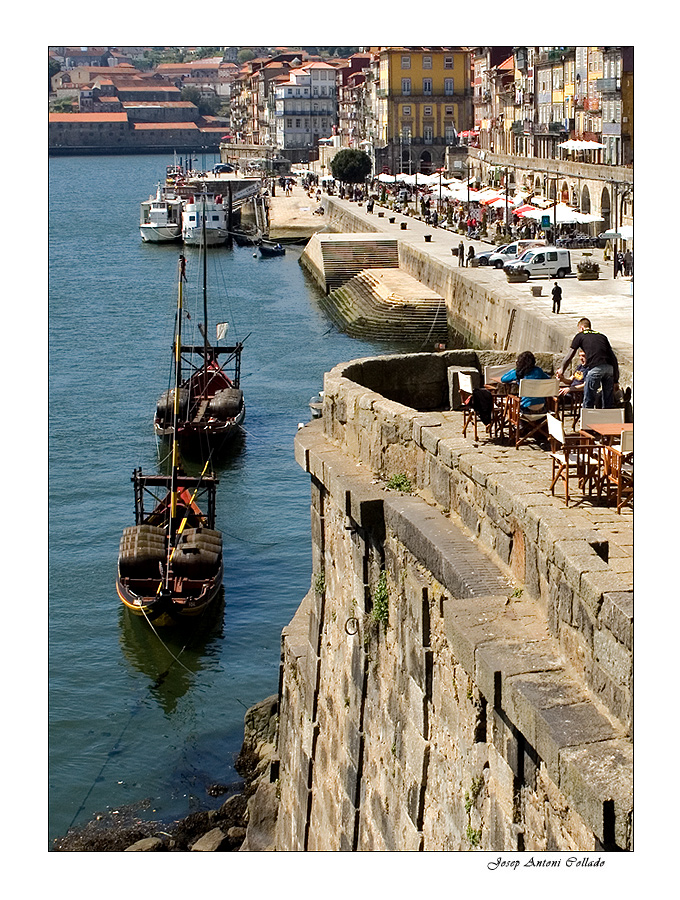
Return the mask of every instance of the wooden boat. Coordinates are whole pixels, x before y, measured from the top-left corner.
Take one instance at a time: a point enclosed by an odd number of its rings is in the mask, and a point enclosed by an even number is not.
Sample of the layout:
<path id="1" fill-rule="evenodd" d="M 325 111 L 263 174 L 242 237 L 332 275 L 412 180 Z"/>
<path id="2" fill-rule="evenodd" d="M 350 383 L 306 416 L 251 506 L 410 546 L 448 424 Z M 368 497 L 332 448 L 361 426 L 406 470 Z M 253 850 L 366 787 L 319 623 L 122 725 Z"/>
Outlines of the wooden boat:
<path id="1" fill-rule="evenodd" d="M 219 342 L 227 326 L 223 323 L 217 326 L 218 342 L 213 346 L 208 340 L 208 318 L 206 248 L 203 244 L 203 324 L 199 326 L 204 339 L 203 344 L 181 345 L 174 348 L 174 362 L 176 371 L 186 365 L 191 373 L 187 378 L 180 381 L 175 388 L 165 391 L 158 401 L 154 418 L 154 429 L 157 436 L 166 441 L 176 438 L 183 455 L 203 458 L 219 453 L 226 443 L 239 434 L 246 415 L 246 406 L 240 385 L 242 342 L 220 347 Z M 184 257 L 180 257 L 181 265 L 180 281 L 185 279 Z M 175 417 L 175 398 L 179 409 Z M 177 345 L 177 325 L 175 340 Z"/>
<path id="2" fill-rule="evenodd" d="M 279 243 L 261 241 L 258 248 L 261 256 L 268 257 L 281 256 L 285 254 L 285 248 Z"/>
<path id="3" fill-rule="evenodd" d="M 215 528 L 215 501 L 217 481 L 208 471 L 209 460 L 199 477 L 188 476 L 180 469 L 178 441 L 173 439 L 170 475 L 144 475 L 141 469 L 134 469 L 135 524 L 125 529 L 120 544 L 116 585 L 120 600 L 132 614 L 145 617 L 149 622 L 159 625 L 177 624 L 199 616 L 207 610 L 222 590 L 223 570 L 222 536 Z M 175 396 L 179 397 L 181 378 L 182 262 L 180 262 L 176 351 L 177 355 Z M 174 404 L 172 430 L 176 433 L 179 411 L 179 402 Z M 148 495 L 153 498 L 153 507 L 147 512 L 144 505 Z"/>

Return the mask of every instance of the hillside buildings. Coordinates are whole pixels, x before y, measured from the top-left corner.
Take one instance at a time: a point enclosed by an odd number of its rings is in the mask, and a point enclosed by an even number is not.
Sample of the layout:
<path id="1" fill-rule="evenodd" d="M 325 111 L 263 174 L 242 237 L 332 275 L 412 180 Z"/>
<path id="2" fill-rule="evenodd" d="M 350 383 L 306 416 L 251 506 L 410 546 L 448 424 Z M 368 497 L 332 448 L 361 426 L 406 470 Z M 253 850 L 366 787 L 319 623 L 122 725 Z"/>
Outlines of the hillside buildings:
<path id="1" fill-rule="evenodd" d="M 51 48 L 51 56 L 62 68 L 51 80 L 53 97 L 72 99 L 74 111 L 50 115 L 50 150 L 78 147 L 79 141 L 100 139 L 92 148 L 105 147 L 109 136 L 117 137 L 113 149 L 138 150 L 146 137 L 157 147 L 163 124 L 168 125 L 166 146 L 184 142 L 175 149 L 214 148 L 229 142 L 266 147 L 294 162 L 309 162 L 348 146 L 366 151 L 376 172 L 432 172 L 446 167 L 454 156 L 473 148 L 481 153 L 532 160 L 569 160 L 616 167 L 630 167 L 633 161 L 633 47 L 404 47 L 367 47 L 347 58 L 313 56 L 302 48 L 257 48 L 258 56 L 239 65 L 234 48 L 221 48 L 221 55 L 179 63 L 163 63 L 148 71 L 141 64 L 145 48 Z M 201 116 L 196 105 L 211 97 L 220 108 L 218 117 Z M 190 104 L 181 94 L 187 86 L 196 89 L 200 100 Z M 587 151 L 562 146 L 571 139 L 590 143 Z M 83 114 L 116 117 L 79 121 Z"/>

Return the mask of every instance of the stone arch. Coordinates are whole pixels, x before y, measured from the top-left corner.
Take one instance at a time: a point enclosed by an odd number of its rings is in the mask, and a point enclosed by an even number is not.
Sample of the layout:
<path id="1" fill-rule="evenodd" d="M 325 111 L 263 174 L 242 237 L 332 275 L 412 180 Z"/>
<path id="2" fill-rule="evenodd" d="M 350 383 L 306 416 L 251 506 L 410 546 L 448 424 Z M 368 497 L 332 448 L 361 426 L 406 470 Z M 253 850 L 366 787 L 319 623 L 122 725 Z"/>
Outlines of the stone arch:
<path id="1" fill-rule="evenodd" d="M 608 230 L 611 226 L 611 200 L 608 188 L 605 186 L 602 191 L 601 200 L 601 215 L 603 220 L 602 225 L 602 230 Z"/>
<path id="2" fill-rule="evenodd" d="M 564 181 L 561 187 L 561 192 L 560 199 L 562 203 L 568 204 L 570 195 L 569 190 L 568 182 Z"/>
<path id="3" fill-rule="evenodd" d="M 534 182 L 534 193 L 542 193 L 542 181 L 540 176 L 536 175 Z"/>
<path id="4" fill-rule="evenodd" d="M 590 193 L 587 185 L 584 185 L 582 190 L 581 197 L 581 204 L 580 211 L 585 214 L 589 214 L 591 210 Z"/>
<path id="5" fill-rule="evenodd" d="M 556 200 L 556 181 L 552 179 L 549 179 L 547 189 L 547 198 L 551 200 Z"/>
<path id="6" fill-rule="evenodd" d="M 579 207 L 580 199 L 579 192 L 579 188 L 577 184 L 572 186 L 571 193 L 571 206 L 576 209 L 580 208 Z"/>
<path id="7" fill-rule="evenodd" d="M 420 159 L 419 170 L 424 174 L 431 174 L 432 170 L 433 170 L 431 153 L 427 150 L 424 150 L 421 154 Z"/>

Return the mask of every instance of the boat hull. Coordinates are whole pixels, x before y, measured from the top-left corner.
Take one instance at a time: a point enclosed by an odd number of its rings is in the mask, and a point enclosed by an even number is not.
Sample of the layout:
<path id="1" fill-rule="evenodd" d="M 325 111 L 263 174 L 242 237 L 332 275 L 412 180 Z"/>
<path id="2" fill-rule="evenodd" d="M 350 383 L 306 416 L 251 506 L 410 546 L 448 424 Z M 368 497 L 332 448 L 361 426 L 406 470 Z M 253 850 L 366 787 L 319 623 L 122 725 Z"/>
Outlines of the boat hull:
<path id="1" fill-rule="evenodd" d="M 196 426 L 191 422 L 184 423 L 177 428 L 177 440 L 181 451 L 188 456 L 195 456 L 205 451 L 207 445 L 212 451 L 217 452 L 229 443 L 238 435 L 242 433 L 242 427 L 246 414 L 245 403 L 238 415 L 227 421 L 213 421 Z M 154 429 L 156 436 L 165 442 L 171 442 L 173 438 L 172 429 L 163 425 L 156 417 L 154 423 Z"/>
<path id="2" fill-rule="evenodd" d="M 229 234 L 226 229 L 218 228 L 207 228 L 205 235 L 205 243 L 209 246 L 214 246 L 226 243 Z M 200 228 L 195 228 L 189 229 L 185 228 L 183 234 L 184 243 L 188 246 L 203 246 L 203 235 Z"/>
<path id="3" fill-rule="evenodd" d="M 142 593 L 127 579 L 117 575 L 116 584 L 117 593 L 123 605 L 132 615 L 146 619 L 154 625 L 165 627 L 184 623 L 198 619 L 206 613 L 221 592 L 223 577 L 223 566 L 220 562 L 219 570 L 213 578 L 203 583 L 199 592 L 195 594 L 171 590 L 166 593 L 158 590 L 160 580 L 156 579 Z"/>
<path id="4" fill-rule="evenodd" d="M 179 241 L 181 238 L 181 227 L 177 225 L 170 226 L 140 225 L 140 232 L 142 241 L 153 243 L 163 243 Z"/>

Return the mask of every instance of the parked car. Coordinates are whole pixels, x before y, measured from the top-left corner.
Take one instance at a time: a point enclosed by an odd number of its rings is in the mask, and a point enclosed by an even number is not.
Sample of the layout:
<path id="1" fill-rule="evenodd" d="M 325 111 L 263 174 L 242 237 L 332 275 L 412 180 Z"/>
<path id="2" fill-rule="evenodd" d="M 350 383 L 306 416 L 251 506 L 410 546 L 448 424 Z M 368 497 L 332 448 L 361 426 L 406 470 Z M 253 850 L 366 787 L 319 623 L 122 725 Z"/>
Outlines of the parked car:
<path id="1" fill-rule="evenodd" d="M 551 246 L 531 249 L 527 251 L 517 260 L 504 266 L 504 270 L 523 269 L 527 271 L 530 277 L 535 276 L 542 276 L 562 278 L 572 273 L 570 251 Z"/>
<path id="2" fill-rule="evenodd" d="M 213 168 L 213 173 L 215 174 L 226 173 L 230 173 L 234 171 L 234 167 L 230 164 L 216 164 Z"/>
<path id="3" fill-rule="evenodd" d="M 488 260 L 488 264 L 497 268 L 502 268 L 508 263 L 516 261 L 529 249 L 535 247 L 545 246 L 548 241 L 541 239 L 533 240 L 519 240 L 503 246 L 498 250 L 490 255 Z"/>
<path id="4" fill-rule="evenodd" d="M 495 247 L 490 249 L 476 254 L 476 257 L 480 266 L 485 266 L 490 264 L 489 261 L 490 256 L 494 254 L 500 253 L 504 250 L 507 245 Z"/>

